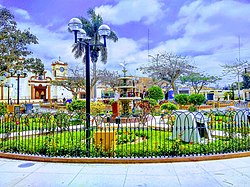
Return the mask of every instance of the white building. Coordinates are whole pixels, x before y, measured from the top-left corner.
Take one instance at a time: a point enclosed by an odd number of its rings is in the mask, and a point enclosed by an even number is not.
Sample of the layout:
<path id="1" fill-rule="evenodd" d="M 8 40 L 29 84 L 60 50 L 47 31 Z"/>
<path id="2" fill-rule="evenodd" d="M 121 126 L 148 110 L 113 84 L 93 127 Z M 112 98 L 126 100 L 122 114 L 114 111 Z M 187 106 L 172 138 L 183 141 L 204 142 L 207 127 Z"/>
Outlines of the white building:
<path id="1" fill-rule="evenodd" d="M 20 103 L 24 102 L 37 101 L 44 101 L 57 100 L 61 101 L 63 98 L 68 99 L 72 99 L 72 93 L 60 86 L 54 86 L 50 83 L 54 80 L 63 80 L 67 79 L 68 73 L 68 64 L 63 62 L 59 60 L 52 63 L 52 72 L 46 70 L 40 77 L 29 72 L 25 78 L 22 74 L 20 77 L 20 82 L 19 95 Z M 2 81 L 0 88 L 0 100 L 8 102 L 8 93 L 9 91 L 9 96 L 15 103 L 17 100 L 17 76 L 15 75 L 6 77 L 6 79 Z M 10 87 L 5 87 L 5 83 L 9 83 Z"/>

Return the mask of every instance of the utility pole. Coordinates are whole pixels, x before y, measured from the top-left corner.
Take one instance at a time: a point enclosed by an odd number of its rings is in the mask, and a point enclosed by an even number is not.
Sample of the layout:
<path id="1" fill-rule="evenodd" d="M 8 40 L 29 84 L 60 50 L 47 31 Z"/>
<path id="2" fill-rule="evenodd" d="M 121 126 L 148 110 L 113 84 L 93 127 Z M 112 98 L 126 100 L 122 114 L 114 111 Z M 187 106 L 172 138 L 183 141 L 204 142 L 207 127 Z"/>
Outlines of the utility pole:
<path id="1" fill-rule="evenodd" d="M 237 76 L 238 80 L 238 98 L 240 102 L 240 79 L 239 81 L 240 77 L 240 71 L 238 71 L 238 76 L 237 74 L 238 78 Z M 239 58 L 238 56 L 239 60 L 239 63 L 241 63 L 240 54 L 240 36 L 238 36 L 238 40 L 239 54 Z"/>

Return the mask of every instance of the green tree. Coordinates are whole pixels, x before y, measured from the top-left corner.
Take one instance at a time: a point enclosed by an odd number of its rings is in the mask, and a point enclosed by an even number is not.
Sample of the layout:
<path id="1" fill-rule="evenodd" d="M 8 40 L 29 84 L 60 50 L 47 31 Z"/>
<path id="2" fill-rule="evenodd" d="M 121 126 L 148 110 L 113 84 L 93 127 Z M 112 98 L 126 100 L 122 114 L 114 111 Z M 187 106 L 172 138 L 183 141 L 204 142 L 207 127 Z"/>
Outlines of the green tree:
<path id="1" fill-rule="evenodd" d="M 197 106 L 198 104 L 198 106 L 204 103 L 206 99 L 204 95 L 202 94 L 191 94 L 188 98 L 189 103 L 194 104 L 192 105 Z"/>
<path id="2" fill-rule="evenodd" d="M 0 8 L 0 73 L 7 72 L 12 68 L 17 69 L 26 69 L 34 73 L 38 74 L 42 74 L 44 70 L 44 66 L 41 60 L 37 58 L 27 58 L 33 53 L 28 49 L 28 45 L 34 44 L 38 44 L 38 40 L 36 36 L 32 34 L 29 30 L 22 31 L 17 28 L 17 24 L 14 17 L 8 9 L 4 8 Z"/>
<path id="3" fill-rule="evenodd" d="M 249 89 L 250 87 L 250 74 L 246 72 L 242 75 L 243 79 L 243 88 L 245 89 Z"/>
<path id="4" fill-rule="evenodd" d="M 178 78 L 182 75 L 189 73 L 194 69 L 194 66 L 190 65 L 187 57 L 185 56 L 178 55 L 173 53 L 163 52 L 163 53 L 152 56 L 150 55 L 151 59 L 150 63 L 145 66 L 142 66 L 138 69 L 140 70 L 145 74 L 147 74 L 154 79 L 161 81 L 165 81 L 170 84 L 176 95 L 177 91 L 175 83 Z"/>
<path id="5" fill-rule="evenodd" d="M 163 91 L 162 90 L 159 86 L 153 86 L 148 89 L 149 94 L 148 92 L 148 97 L 157 101 L 163 99 L 164 95 Z"/>
<path id="6" fill-rule="evenodd" d="M 187 105 L 188 103 L 188 97 L 190 97 L 186 94 L 177 94 L 179 95 L 175 95 L 174 98 L 174 99 L 178 104 L 183 105 Z"/>
<path id="7" fill-rule="evenodd" d="M 79 18 L 81 21 L 83 26 L 82 27 L 86 32 L 87 36 L 91 38 L 89 43 L 96 44 L 100 44 L 101 37 L 99 36 L 98 32 L 98 28 L 103 24 L 103 20 L 101 16 L 95 13 L 96 12 L 92 9 L 91 9 L 87 12 L 88 18 L 80 17 Z M 100 53 L 101 55 L 101 60 L 105 65 L 107 62 L 107 48 L 106 48 L 102 46 L 94 46 L 92 47 L 91 48 L 91 60 L 93 64 L 93 79 L 92 84 L 95 85 L 98 80 L 96 75 L 97 73 L 96 68 L 96 64 Z M 83 60 L 84 60 L 85 63 L 85 57 L 84 49 L 83 47 L 81 51 L 78 43 L 73 46 L 73 48 L 72 52 L 74 52 L 75 58 L 79 58 L 83 56 L 84 56 Z M 115 42 L 119 39 L 118 38 L 114 31 L 111 30 L 111 32 L 109 36 L 106 38 Z M 95 96 L 96 94 L 96 88 L 94 92 Z"/>
<path id="8" fill-rule="evenodd" d="M 203 87 L 211 83 L 215 83 L 216 81 L 221 79 L 221 78 L 214 76 L 206 75 L 199 73 L 192 73 L 188 75 L 184 75 L 180 77 L 182 84 L 187 84 L 187 85 L 192 87 L 197 95 L 198 95 L 203 88 Z"/>
<path id="9" fill-rule="evenodd" d="M 150 107 L 153 107 L 158 105 L 158 103 L 155 99 L 149 98 L 150 99 L 145 99 L 143 100 L 149 101 Z"/>
<path id="10" fill-rule="evenodd" d="M 241 87 L 240 80 L 240 76 L 243 75 L 246 67 L 249 66 L 249 62 L 246 60 L 236 59 L 236 61 L 234 62 L 229 64 L 229 63 L 222 65 L 223 69 L 224 68 L 223 70 L 225 74 L 226 75 L 230 73 L 232 75 L 236 77 L 237 77 L 238 93 L 238 98 L 240 98 L 240 91 Z"/>

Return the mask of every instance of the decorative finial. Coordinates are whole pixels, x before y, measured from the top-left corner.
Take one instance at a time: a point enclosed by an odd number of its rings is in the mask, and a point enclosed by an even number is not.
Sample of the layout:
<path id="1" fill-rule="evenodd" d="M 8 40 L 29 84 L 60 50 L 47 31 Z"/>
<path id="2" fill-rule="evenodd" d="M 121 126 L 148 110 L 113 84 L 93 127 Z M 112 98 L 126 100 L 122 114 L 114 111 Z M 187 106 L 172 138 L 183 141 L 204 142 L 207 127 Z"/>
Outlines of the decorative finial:
<path id="1" fill-rule="evenodd" d="M 122 70 L 124 74 L 124 78 L 126 75 L 126 71 L 127 73 L 126 66 L 127 64 L 124 60 L 124 63 L 120 63 L 120 64 L 123 68 L 123 70 Z"/>

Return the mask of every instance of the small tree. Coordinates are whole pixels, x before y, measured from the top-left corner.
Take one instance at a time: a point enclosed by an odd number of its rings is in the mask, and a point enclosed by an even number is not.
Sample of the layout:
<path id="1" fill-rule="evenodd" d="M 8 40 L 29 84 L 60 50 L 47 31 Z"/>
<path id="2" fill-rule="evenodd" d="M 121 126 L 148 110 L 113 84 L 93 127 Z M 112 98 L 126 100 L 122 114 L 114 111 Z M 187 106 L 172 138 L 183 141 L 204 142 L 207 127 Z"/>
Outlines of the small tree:
<path id="1" fill-rule="evenodd" d="M 204 95 L 200 94 L 191 94 L 188 98 L 189 103 L 194 104 L 192 105 L 197 106 L 198 105 L 199 106 L 203 103 L 204 103 L 206 99 Z"/>
<path id="2" fill-rule="evenodd" d="M 144 100 L 148 100 L 151 108 L 152 107 L 159 105 L 158 104 L 158 103 L 155 99 L 149 98 L 151 99 L 146 99 Z"/>
<path id="3" fill-rule="evenodd" d="M 29 58 L 32 53 L 29 47 L 32 44 L 38 44 L 38 38 L 31 33 L 29 29 L 23 31 L 18 28 L 14 16 L 8 9 L 0 7 L 0 74 L 4 72 L 9 72 L 10 68 L 14 68 L 15 70 L 20 69 L 26 69 L 36 74 L 41 75 L 44 71 L 44 65 L 40 59 L 36 58 Z"/>
<path id="4" fill-rule="evenodd" d="M 199 73 L 194 73 L 194 72 L 192 73 L 187 75 L 183 75 L 180 79 L 183 84 L 185 83 L 193 88 L 196 94 L 199 94 L 203 87 L 211 83 L 215 83 L 217 80 L 221 80 L 221 78 L 214 76 L 206 75 Z"/>
<path id="5" fill-rule="evenodd" d="M 99 83 L 104 85 L 104 86 L 112 88 L 114 91 L 116 86 L 117 87 L 119 84 L 119 75 L 117 71 L 110 71 L 106 69 L 102 70 L 99 70 L 98 75 L 98 77 Z"/>
<path id="6" fill-rule="evenodd" d="M 163 99 L 164 95 L 164 94 L 162 90 L 159 86 L 153 86 L 148 89 L 149 94 L 148 97 L 157 101 Z"/>
<path id="7" fill-rule="evenodd" d="M 186 94 L 179 94 L 175 96 L 174 99 L 179 105 L 187 105 L 188 103 L 188 97 L 190 97 Z"/>
<path id="8" fill-rule="evenodd" d="M 176 105 L 173 103 L 170 102 L 162 104 L 160 108 L 162 109 L 160 110 L 167 110 L 168 112 L 172 112 L 173 110 L 177 110 L 178 109 L 177 105 Z"/>
<path id="9" fill-rule="evenodd" d="M 188 57 L 175 54 L 174 53 L 162 52 L 162 53 L 155 56 L 150 55 L 151 59 L 149 63 L 145 66 L 141 66 L 139 69 L 143 74 L 147 74 L 151 77 L 160 81 L 165 81 L 171 85 L 172 89 L 173 89 L 175 94 L 177 93 L 176 82 L 176 81 L 180 76 L 191 72 L 194 68 L 195 67 L 191 65 L 190 66 Z"/>
<path id="10" fill-rule="evenodd" d="M 221 66 L 225 69 L 222 70 L 225 72 L 225 75 L 230 73 L 232 75 L 236 77 L 237 77 L 238 89 L 238 97 L 240 100 L 240 88 L 241 90 L 240 81 L 240 76 L 243 74 L 244 75 L 245 68 L 249 65 L 249 62 L 246 60 L 236 59 L 236 62 L 229 64 L 230 63 Z"/>

